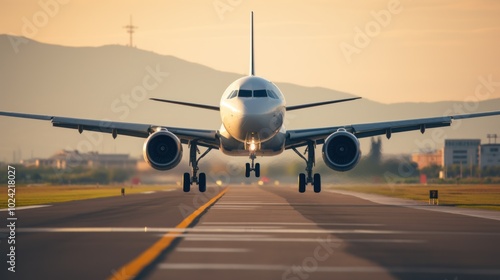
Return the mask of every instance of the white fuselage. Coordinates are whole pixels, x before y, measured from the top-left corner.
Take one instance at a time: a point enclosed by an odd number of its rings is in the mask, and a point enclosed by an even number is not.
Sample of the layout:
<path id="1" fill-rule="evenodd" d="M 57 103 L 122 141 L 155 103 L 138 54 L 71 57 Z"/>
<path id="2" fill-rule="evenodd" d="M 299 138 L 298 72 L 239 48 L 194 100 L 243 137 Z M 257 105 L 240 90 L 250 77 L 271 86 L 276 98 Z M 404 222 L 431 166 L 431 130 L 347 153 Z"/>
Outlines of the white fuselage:
<path id="1" fill-rule="evenodd" d="M 247 156 L 254 151 L 256 155 L 275 155 L 281 153 L 284 149 L 286 132 L 283 123 L 285 115 L 285 100 L 283 95 L 276 85 L 265 79 L 254 76 L 246 76 L 235 81 L 228 87 L 222 96 L 220 103 L 220 111 L 222 123 L 220 131 L 220 149 L 226 154 Z"/>

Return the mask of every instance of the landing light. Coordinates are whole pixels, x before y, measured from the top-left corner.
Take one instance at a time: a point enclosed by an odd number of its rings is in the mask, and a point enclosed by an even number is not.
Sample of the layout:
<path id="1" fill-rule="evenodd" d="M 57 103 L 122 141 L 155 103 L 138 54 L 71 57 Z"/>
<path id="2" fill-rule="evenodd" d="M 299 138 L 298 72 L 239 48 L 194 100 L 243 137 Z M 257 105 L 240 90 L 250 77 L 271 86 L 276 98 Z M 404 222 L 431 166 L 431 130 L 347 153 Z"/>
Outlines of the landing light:
<path id="1" fill-rule="evenodd" d="M 251 143 L 249 147 L 250 151 L 255 151 L 256 149 L 256 144 L 255 143 Z"/>

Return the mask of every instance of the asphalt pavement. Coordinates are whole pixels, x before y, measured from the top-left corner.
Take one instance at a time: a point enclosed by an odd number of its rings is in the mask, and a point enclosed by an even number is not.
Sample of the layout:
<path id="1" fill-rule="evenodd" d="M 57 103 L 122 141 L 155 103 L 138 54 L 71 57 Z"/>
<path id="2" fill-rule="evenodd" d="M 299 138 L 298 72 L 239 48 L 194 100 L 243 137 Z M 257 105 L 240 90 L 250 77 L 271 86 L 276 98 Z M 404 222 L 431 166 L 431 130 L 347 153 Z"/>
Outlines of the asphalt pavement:
<path id="1" fill-rule="evenodd" d="M 16 273 L 7 271 L 7 230 L 0 231 L 0 279 L 132 279 L 123 270 L 131 261 L 161 248 L 161 252 L 145 265 L 137 277 L 141 279 L 381 279 L 500 279 L 500 220 L 429 210 L 446 209 L 442 206 L 430 206 L 387 202 L 382 204 L 348 194 L 342 194 L 325 190 L 318 195 L 310 190 L 303 194 L 289 186 L 230 186 L 220 199 L 209 201 L 226 188 L 209 187 L 207 193 L 192 192 L 187 194 L 177 190 L 62 203 L 42 208 L 19 210 L 16 232 Z M 170 236 L 174 241 L 157 246 Z M 0 217 L 6 222 L 6 212 L 0 212 Z M 206 211 L 196 211 L 203 205 L 207 207 Z"/>

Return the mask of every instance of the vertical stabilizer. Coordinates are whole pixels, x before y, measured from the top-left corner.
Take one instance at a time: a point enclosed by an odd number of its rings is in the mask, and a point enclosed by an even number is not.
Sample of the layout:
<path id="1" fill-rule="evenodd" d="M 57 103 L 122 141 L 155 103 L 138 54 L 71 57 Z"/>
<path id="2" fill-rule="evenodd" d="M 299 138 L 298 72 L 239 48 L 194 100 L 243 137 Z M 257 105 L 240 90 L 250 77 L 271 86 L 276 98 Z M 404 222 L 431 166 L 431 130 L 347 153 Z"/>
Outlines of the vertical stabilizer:
<path id="1" fill-rule="evenodd" d="M 250 31 L 250 75 L 253 76 L 255 75 L 254 53 L 254 32 L 253 15 L 253 11 L 251 11 L 250 20 L 250 26 L 251 24 Z"/>

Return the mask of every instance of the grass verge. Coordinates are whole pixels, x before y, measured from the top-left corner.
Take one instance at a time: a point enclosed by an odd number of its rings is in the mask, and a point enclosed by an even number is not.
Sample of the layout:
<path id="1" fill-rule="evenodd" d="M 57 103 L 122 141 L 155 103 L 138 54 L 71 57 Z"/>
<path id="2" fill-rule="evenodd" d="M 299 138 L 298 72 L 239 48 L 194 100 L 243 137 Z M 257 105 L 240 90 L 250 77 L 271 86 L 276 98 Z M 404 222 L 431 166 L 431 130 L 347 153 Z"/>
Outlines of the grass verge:
<path id="1" fill-rule="evenodd" d="M 335 189 L 366 193 L 377 194 L 392 197 L 416 200 L 425 202 L 429 202 L 429 190 L 439 190 L 439 204 L 442 205 L 460 207 L 466 208 L 483 209 L 500 211 L 500 185 L 390 185 L 356 185 L 348 186 L 336 185 L 329 188 Z"/>
<path id="2" fill-rule="evenodd" d="M 17 207 L 36 205 L 50 204 L 70 201 L 117 196 L 121 196 L 121 191 L 122 187 L 125 188 L 126 195 L 146 192 L 151 191 L 157 191 L 175 188 L 171 186 L 115 186 L 78 185 L 60 186 L 47 186 L 16 186 L 15 201 Z M 0 209 L 7 208 L 8 202 L 7 187 L 0 187 Z"/>

